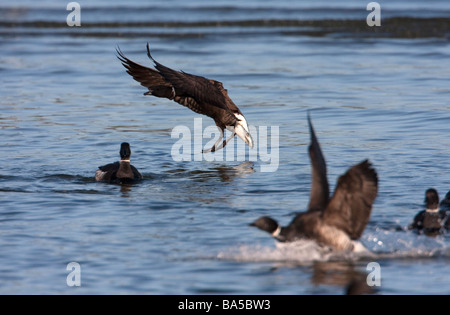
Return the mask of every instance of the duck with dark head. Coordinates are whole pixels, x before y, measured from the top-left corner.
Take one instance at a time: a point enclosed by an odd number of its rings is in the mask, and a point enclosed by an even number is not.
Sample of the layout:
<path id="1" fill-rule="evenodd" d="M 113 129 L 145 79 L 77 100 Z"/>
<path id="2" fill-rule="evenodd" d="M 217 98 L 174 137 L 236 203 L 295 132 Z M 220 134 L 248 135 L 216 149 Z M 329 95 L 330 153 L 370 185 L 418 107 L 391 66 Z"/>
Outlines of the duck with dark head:
<path id="1" fill-rule="evenodd" d="M 424 203 L 426 209 L 417 213 L 413 220 L 413 222 L 409 225 L 409 229 L 431 236 L 435 236 L 440 234 L 445 231 L 446 228 L 450 228 L 450 224 L 449 215 L 448 211 L 442 210 L 441 211 L 441 207 L 445 207 L 445 203 L 440 203 L 439 195 L 437 189 L 431 188 L 426 190 Z"/>
<path id="2" fill-rule="evenodd" d="M 120 153 L 121 160 L 118 162 L 112 163 L 105 165 L 99 167 L 95 174 L 95 181 L 121 182 L 119 183 L 127 182 L 131 182 L 137 180 L 142 179 L 142 176 L 138 170 L 134 166 L 130 164 L 131 149 L 129 143 L 125 142 L 121 144 Z"/>

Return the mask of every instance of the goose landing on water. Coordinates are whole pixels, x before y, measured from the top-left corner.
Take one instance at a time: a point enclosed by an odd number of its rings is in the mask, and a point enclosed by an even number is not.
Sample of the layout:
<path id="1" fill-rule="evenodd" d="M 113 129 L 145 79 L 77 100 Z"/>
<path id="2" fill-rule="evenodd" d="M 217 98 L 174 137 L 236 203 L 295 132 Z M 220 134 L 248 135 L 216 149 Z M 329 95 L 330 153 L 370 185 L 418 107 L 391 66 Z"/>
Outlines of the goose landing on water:
<path id="1" fill-rule="evenodd" d="M 333 197 L 329 198 L 329 187 L 327 178 L 326 163 L 314 131 L 309 114 L 308 115 L 308 122 L 311 135 L 311 142 L 309 148 L 309 153 L 312 166 L 312 184 L 308 211 L 298 214 L 288 226 L 282 227 L 273 219 L 269 217 L 262 217 L 250 224 L 269 233 L 280 242 L 291 242 L 300 239 L 313 239 L 322 244 L 341 250 L 356 250 L 355 241 L 360 238 L 369 220 L 373 202 L 377 196 L 378 186 L 378 179 L 377 174 L 368 160 L 362 162 L 352 167 L 343 175 L 339 178 Z"/>
<path id="2" fill-rule="evenodd" d="M 242 113 L 229 97 L 221 82 L 190 74 L 180 71 L 173 70 L 157 62 L 151 55 L 148 43 L 147 45 L 147 55 L 153 61 L 156 69 L 152 69 L 133 62 L 124 55 L 119 48 L 117 48 L 118 58 L 131 76 L 149 90 L 143 95 L 151 95 L 169 99 L 189 108 L 194 112 L 208 116 L 212 118 L 221 132 L 221 136 L 215 144 L 209 149 L 203 151 L 203 153 L 212 152 L 222 149 L 236 134 L 253 149 L 253 140 L 249 132 L 247 121 Z M 229 130 L 233 133 L 229 138 L 223 141 L 225 128 Z"/>

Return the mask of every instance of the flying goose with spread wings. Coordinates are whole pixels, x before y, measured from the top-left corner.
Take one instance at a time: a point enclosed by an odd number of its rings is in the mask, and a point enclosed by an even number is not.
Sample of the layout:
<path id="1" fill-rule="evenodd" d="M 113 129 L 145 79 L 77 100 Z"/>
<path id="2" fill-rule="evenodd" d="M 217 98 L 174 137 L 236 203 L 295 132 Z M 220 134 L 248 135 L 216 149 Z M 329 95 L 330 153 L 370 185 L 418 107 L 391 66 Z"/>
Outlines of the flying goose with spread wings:
<path id="1" fill-rule="evenodd" d="M 141 65 L 127 58 L 118 47 L 117 50 L 118 58 L 131 76 L 149 90 L 143 95 L 151 95 L 172 100 L 188 108 L 197 113 L 211 117 L 215 122 L 221 133 L 221 136 L 211 148 L 203 151 L 204 153 L 217 151 L 225 147 L 228 142 L 236 135 L 237 135 L 253 149 L 253 140 L 250 134 L 247 122 L 244 116 L 228 95 L 227 91 L 221 82 L 181 71 L 177 71 L 169 68 L 156 61 L 152 56 L 150 52 L 149 45 L 147 43 L 147 55 L 154 62 L 155 69 L 149 68 Z M 229 130 L 233 133 L 228 139 L 223 140 L 225 128 Z"/>

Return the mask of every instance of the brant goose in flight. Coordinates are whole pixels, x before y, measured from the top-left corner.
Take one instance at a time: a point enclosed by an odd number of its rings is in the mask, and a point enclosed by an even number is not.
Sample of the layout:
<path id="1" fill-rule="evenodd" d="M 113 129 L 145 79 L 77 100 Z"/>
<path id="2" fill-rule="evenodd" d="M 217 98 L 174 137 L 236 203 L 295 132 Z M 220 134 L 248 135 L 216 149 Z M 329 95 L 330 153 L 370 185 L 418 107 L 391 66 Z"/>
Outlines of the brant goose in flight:
<path id="1" fill-rule="evenodd" d="M 153 62 L 156 69 L 152 69 L 133 62 L 124 55 L 119 48 L 117 48 L 118 58 L 131 76 L 149 90 L 143 95 L 151 95 L 172 100 L 188 108 L 197 113 L 209 116 L 213 119 L 221 132 L 221 136 L 215 144 L 209 150 L 203 150 L 203 153 L 213 152 L 223 148 L 236 134 L 253 149 L 253 140 L 250 134 L 246 119 L 240 110 L 229 97 L 221 82 L 194 75 L 181 71 L 175 71 L 157 62 L 150 54 L 149 44 L 147 42 L 147 55 Z M 230 130 L 232 134 L 229 138 L 221 143 L 224 136 L 224 129 Z"/>
<path id="2" fill-rule="evenodd" d="M 131 154 L 130 145 L 125 142 L 121 144 L 120 153 L 121 160 L 118 162 L 112 163 L 99 167 L 95 174 L 95 181 L 107 181 L 111 182 L 114 181 L 124 182 L 136 180 L 142 178 L 142 176 L 139 172 L 134 166 L 130 164 L 130 158 Z"/>
<path id="3" fill-rule="evenodd" d="M 440 210 L 439 196 L 437 190 L 433 188 L 429 188 L 425 193 L 425 201 L 426 210 L 420 211 L 414 218 L 412 223 L 410 224 L 409 229 L 413 229 L 423 233 L 431 236 L 436 235 L 442 232 L 444 228 L 450 228 L 450 220 L 448 219 L 449 215 L 446 210 Z M 441 202 L 441 206 L 445 206 L 445 201 L 443 205 Z"/>
<path id="4" fill-rule="evenodd" d="M 341 250 L 356 250 L 354 240 L 359 239 L 363 232 L 370 216 L 372 205 L 377 195 L 378 187 L 378 179 L 377 174 L 370 162 L 366 160 L 352 167 L 338 179 L 336 188 L 333 196 L 329 198 L 329 187 L 327 177 L 326 163 L 316 136 L 308 112 L 308 121 L 311 137 L 311 142 L 309 146 L 309 154 L 312 166 L 312 186 L 310 192 L 310 198 L 307 212 L 299 213 L 288 226 L 282 227 L 273 219 L 269 217 L 262 217 L 250 224 L 269 233 L 280 242 L 291 242 L 302 238 L 313 239 L 322 244 Z"/>

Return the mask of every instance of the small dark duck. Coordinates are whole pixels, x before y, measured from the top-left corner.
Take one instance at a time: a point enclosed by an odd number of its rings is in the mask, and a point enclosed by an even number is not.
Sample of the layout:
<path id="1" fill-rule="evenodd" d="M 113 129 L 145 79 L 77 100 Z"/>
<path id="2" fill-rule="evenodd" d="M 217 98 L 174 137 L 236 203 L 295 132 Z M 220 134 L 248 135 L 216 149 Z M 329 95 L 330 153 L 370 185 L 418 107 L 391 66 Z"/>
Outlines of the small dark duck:
<path id="1" fill-rule="evenodd" d="M 142 179 L 142 176 L 139 172 L 134 166 L 130 164 L 131 149 L 129 143 L 125 142 L 121 144 L 120 153 L 121 160 L 118 162 L 112 163 L 99 167 L 95 174 L 95 181 L 123 182 L 127 182 Z"/>
<path id="2" fill-rule="evenodd" d="M 445 210 L 447 205 L 444 201 L 440 204 L 439 200 L 439 195 L 436 189 L 430 187 L 425 193 L 425 200 L 424 200 L 426 209 L 417 213 L 409 227 L 409 229 L 415 230 L 424 234 L 431 236 L 435 236 L 442 233 L 445 232 L 444 228 L 450 228 L 449 212 Z M 444 207 L 444 210 L 440 209 Z"/>

